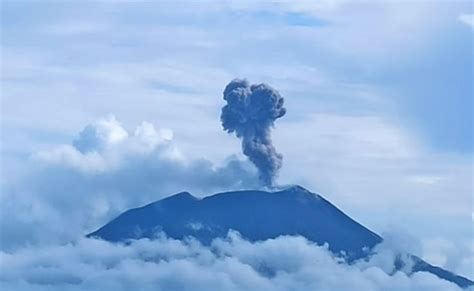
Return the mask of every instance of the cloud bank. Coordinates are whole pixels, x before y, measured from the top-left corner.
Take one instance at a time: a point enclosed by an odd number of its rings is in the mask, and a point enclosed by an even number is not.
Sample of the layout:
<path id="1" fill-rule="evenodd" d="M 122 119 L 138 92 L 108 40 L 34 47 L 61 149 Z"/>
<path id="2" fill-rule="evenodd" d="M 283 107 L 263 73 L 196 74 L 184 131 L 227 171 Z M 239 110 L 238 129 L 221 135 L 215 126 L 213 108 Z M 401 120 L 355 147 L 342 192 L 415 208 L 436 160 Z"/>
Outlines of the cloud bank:
<path id="1" fill-rule="evenodd" d="M 326 246 L 318 246 L 301 237 L 293 237 L 285 236 L 254 243 L 244 240 L 236 232 L 230 232 L 227 238 L 214 240 L 210 247 L 204 247 L 194 240 L 180 241 L 167 238 L 161 233 L 153 240 L 143 239 L 130 242 L 126 244 L 115 244 L 99 240 L 82 238 L 74 242 L 59 246 L 25 248 L 13 253 L 0 252 L 1 269 L 0 278 L 0 286 L 2 290 L 92 290 L 234 290 L 314 290 L 423 290 L 430 291 L 437 290 L 450 291 L 461 290 L 456 286 L 427 273 L 415 273 L 410 277 L 399 271 L 390 276 L 387 271 L 393 270 L 393 253 L 381 246 L 379 254 L 369 261 L 359 262 L 350 266 L 343 263 L 329 252 Z"/>
<path id="2" fill-rule="evenodd" d="M 77 236 L 92 230 L 126 209 L 143 205 L 181 191 L 186 190 L 199 195 L 232 189 L 257 188 L 259 184 L 255 168 L 249 163 L 242 161 L 235 157 L 231 157 L 218 166 L 205 159 L 188 159 L 177 147 L 173 141 L 172 131 L 168 129 L 156 129 L 151 123 L 143 122 L 132 131 L 127 131 L 116 118 L 112 115 L 87 125 L 78 135 L 71 144 L 65 144 L 33 154 L 25 167 L 26 174 L 18 181 L 12 181 L 5 186 L 0 197 L 1 208 L 0 219 L 0 245 L 2 249 L 11 249 L 27 244 L 33 244 L 65 242 Z"/>

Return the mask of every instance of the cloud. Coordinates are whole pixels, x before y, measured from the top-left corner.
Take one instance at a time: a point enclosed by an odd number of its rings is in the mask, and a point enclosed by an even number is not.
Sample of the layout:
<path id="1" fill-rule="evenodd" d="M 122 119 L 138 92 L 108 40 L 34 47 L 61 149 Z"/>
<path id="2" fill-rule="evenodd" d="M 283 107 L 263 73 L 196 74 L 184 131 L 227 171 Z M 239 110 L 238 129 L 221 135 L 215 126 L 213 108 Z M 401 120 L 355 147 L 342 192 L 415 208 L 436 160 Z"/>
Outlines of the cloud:
<path id="1" fill-rule="evenodd" d="M 173 133 L 170 129 L 162 128 L 158 130 L 149 122 L 143 122 L 135 129 L 133 134 L 129 134 L 113 114 L 94 122 L 86 126 L 73 141 L 71 145 L 67 144 L 58 146 L 54 148 L 37 152 L 32 155 L 32 159 L 52 165 L 68 167 L 78 170 L 86 174 L 91 174 L 97 172 L 104 172 L 121 166 L 120 163 L 134 155 L 158 155 L 163 159 L 180 161 L 184 163 L 185 159 L 182 154 L 172 142 L 173 137 Z"/>
<path id="2" fill-rule="evenodd" d="M 73 35 L 82 35 L 95 34 L 105 32 L 111 29 L 107 24 L 101 22 L 91 21 L 68 22 L 66 19 L 64 22 L 57 23 L 49 25 L 43 26 L 42 31 L 46 35 L 71 37 L 69 36 Z"/>
<path id="3" fill-rule="evenodd" d="M 215 239 L 210 247 L 204 247 L 194 240 L 179 241 L 167 238 L 161 233 L 154 240 L 143 239 L 124 244 L 115 244 L 99 240 L 82 238 L 68 244 L 53 246 L 24 248 L 12 253 L 0 252 L 0 287 L 4 290 L 118 290 L 235 290 L 314 290 L 440 290 L 461 290 L 451 283 L 440 279 L 428 273 L 416 273 L 409 277 L 400 271 L 389 276 L 379 264 L 380 259 L 351 265 L 342 264 L 341 260 L 328 251 L 327 246 L 319 246 L 301 237 L 293 237 L 285 236 L 253 243 L 242 239 L 237 232 L 230 232 L 226 239 Z"/>
<path id="4" fill-rule="evenodd" d="M 432 222 L 431 215 L 435 212 L 441 224 L 440 214 L 445 220 L 457 216 L 462 221 L 471 213 L 472 169 L 469 159 L 462 155 L 449 154 L 445 155 L 434 152 L 427 148 L 414 133 L 401 127 L 389 119 L 375 115 L 350 115 L 331 113 L 316 113 L 302 120 L 293 120 L 280 124 L 274 134 L 275 145 L 287 156 L 286 166 L 282 170 L 280 182 L 285 184 L 298 182 L 317 192 L 321 193 L 343 209 L 360 210 L 359 214 L 371 216 L 374 212 L 391 213 L 384 223 L 389 225 L 389 219 L 398 219 L 402 216 L 409 215 L 416 218 L 419 224 L 424 215 Z M 291 142 L 303 135 L 306 142 L 298 143 Z M 367 216 L 366 223 L 377 223 Z M 395 211 L 400 211 L 401 216 L 393 215 Z M 301 153 L 319 153 L 305 156 Z M 446 193 L 455 193 L 454 199 Z M 401 222 L 393 224 L 405 225 Z"/>
<path id="5" fill-rule="evenodd" d="M 86 126 L 80 133 L 78 138 L 73 141 L 74 147 L 82 153 L 93 151 L 99 151 L 104 150 L 104 148 L 121 142 L 127 138 L 128 134 L 126 130 L 121 126 L 120 122 L 116 120 L 115 116 L 112 115 L 104 119 L 101 119 L 94 123 Z M 156 135 L 153 131 L 151 135 Z"/>
<path id="6" fill-rule="evenodd" d="M 472 238 L 462 243 L 461 242 L 455 243 L 447 239 L 440 237 L 428 239 L 422 241 L 423 253 L 423 257 L 428 261 L 436 265 L 440 266 L 457 274 L 470 278 L 474 277 L 474 242 Z"/>
<path id="7" fill-rule="evenodd" d="M 215 164 L 205 159 L 189 159 L 178 149 L 173 140 L 172 130 L 166 129 L 156 129 L 151 123 L 143 122 L 134 131 L 128 132 L 114 116 L 110 115 L 86 126 L 79 134 L 72 144 L 65 144 L 33 154 L 24 169 L 27 173 L 19 179 L 5 184 L 0 199 L 2 210 L 0 216 L 0 244 L 3 249 L 15 248 L 25 244 L 38 244 L 54 242 L 65 242 L 79 234 L 83 234 L 96 228 L 122 211 L 145 204 L 184 190 L 189 191 L 198 196 L 231 189 L 258 188 L 258 176 L 254 167 L 249 163 L 231 156 L 220 164 Z"/>
<path id="8" fill-rule="evenodd" d="M 458 20 L 474 29 L 474 14 L 461 14 L 460 16 L 459 14 Z"/>

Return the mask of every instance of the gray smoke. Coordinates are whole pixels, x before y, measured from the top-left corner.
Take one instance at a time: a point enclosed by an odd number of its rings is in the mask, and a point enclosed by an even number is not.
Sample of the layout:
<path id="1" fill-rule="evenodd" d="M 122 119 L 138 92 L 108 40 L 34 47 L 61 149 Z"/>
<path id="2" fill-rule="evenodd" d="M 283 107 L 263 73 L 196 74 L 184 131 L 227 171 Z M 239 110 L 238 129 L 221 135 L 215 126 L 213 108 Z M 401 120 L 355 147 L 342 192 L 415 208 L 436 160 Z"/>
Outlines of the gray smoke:
<path id="1" fill-rule="evenodd" d="M 281 168 L 282 162 L 282 155 L 278 153 L 272 143 L 271 136 L 271 129 L 276 119 L 285 115 L 286 110 L 283 106 L 284 100 L 276 90 L 266 84 L 250 85 L 247 80 L 234 79 L 226 87 L 223 93 L 224 99 L 228 103 L 222 109 L 221 118 L 223 129 L 230 133 L 235 133 L 238 137 L 242 139 L 242 146 L 243 152 L 258 169 L 261 180 L 265 186 L 272 186 L 276 177 L 277 171 Z"/>

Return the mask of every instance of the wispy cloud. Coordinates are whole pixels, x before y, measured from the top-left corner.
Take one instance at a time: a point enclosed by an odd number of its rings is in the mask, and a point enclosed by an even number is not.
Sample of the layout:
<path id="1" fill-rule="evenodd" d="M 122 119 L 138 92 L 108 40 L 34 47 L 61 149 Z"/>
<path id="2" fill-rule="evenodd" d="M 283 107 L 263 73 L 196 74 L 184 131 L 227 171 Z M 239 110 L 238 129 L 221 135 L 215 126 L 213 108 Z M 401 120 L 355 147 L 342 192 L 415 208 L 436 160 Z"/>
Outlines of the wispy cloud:
<path id="1" fill-rule="evenodd" d="M 458 20 L 474 29 L 474 14 L 461 14 L 460 16 L 459 14 Z"/>
<path id="2" fill-rule="evenodd" d="M 55 24 L 53 24 L 43 27 L 43 33 L 58 36 L 72 37 L 80 35 L 87 35 L 99 33 L 103 33 L 112 28 L 106 23 L 91 21 L 65 21 Z"/>

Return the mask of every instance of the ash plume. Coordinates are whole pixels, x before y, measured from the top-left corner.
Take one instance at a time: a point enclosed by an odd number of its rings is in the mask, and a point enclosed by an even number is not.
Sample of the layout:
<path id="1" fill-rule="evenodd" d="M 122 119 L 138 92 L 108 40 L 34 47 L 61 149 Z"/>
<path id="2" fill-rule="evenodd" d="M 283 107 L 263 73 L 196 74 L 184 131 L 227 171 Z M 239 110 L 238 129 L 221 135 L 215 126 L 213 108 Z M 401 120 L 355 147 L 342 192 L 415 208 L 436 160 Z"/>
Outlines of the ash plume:
<path id="1" fill-rule="evenodd" d="M 277 90 L 265 84 L 251 85 L 244 79 L 233 79 L 226 87 L 223 93 L 224 99 L 227 103 L 222 109 L 221 118 L 223 129 L 229 133 L 235 133 L 237 137 L 242 138 L 242 148 L 243 152 L 257 168 L 259 172 L 260 179 L 265 186 L 271 187 L 282 164 L 282 155 L 278 153 L 272 143 L 271 136 L 271 130 L 275 120 L 285 115 L 286 110 L 283 106 L 284 100 Z"/>

